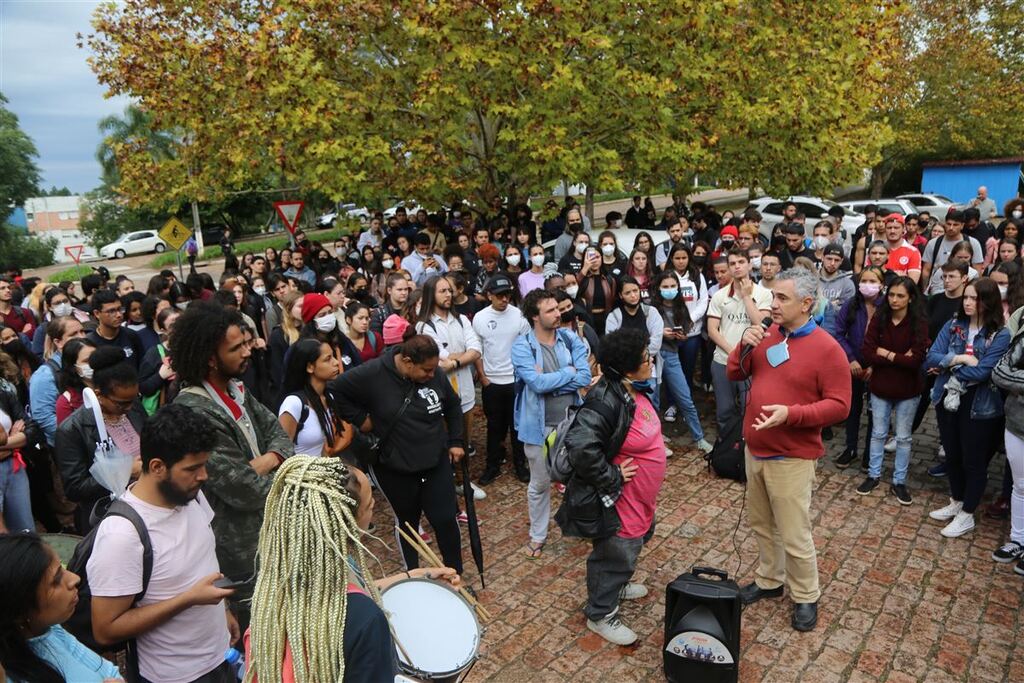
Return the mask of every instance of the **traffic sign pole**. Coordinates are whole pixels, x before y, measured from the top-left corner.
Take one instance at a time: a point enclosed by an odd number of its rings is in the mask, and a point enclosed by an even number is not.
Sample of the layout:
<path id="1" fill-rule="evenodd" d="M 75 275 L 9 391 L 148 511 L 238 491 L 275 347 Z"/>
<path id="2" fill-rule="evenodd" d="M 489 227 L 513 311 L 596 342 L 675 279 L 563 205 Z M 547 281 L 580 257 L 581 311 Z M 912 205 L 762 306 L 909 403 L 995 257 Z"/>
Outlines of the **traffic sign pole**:
<path id="1" fill-rule="evenodd" d="M 183 283 L 185 279 L 183 273 L 182 263 L 181 256 L 181 252 L 180 247 L 176 252 L 177 262 L 179 273 L 179 280 Z"/>
<path id="2" fill-rule="evenodd" d="M 294 236 L 305 203 L 301 201 L 279 201 L 274 203 L 275 210 L 281 218 L 290 234 L 290 239 L 292 250 L 296 245 L 296 241 Z"/>

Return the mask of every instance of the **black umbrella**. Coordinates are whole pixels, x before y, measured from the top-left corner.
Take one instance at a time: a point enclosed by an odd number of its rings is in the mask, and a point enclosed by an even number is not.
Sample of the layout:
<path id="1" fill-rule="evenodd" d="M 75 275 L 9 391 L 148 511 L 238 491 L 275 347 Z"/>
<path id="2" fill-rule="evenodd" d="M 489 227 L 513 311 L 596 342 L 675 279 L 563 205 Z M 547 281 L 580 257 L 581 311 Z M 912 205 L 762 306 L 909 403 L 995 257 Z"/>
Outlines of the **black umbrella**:
<path id="1" fill-rule="evenodd" d="M 471 552 L 481 580 L 481 586 L 485 589 L 483 551 L 475 508 L 475 504 L 468 463 L 468 455 L 464 455 L 460 460 L 463 478 L 463 486 L 466 510 L 468 531 L 470 542 Z"/>

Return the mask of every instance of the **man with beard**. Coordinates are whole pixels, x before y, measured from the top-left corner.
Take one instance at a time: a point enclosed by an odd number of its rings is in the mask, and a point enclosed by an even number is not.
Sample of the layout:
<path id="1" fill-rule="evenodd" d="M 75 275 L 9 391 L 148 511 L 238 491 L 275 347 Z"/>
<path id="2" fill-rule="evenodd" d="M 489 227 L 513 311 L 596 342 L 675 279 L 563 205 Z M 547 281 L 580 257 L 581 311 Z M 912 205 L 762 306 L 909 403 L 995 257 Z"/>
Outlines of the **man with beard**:
<path id="1" fill-rule="evenodd" d="M 132 518 L 110 513 L 99 525 L 87 568 L 92 596 L 92 620 L 95 637 L 102 645 L 132 639 L 136 641 L 140 681 L 207 681 L 212 683 L 232 680 L 230 669 L 224 659 L 224 651 L 239 638 L 239 626 L 225 602 L 235 591 L 214 585 L 221 578 L 211 521 L 216 517 L 201 489 L 207 478 L 207 465 L 217 438 L 204 416 L 179 405 L 164 406 L 145 425 L 139 438 L 143 472 L 122 498 L 134 514 Z M 144 532 L 152 551 L 149 567 L 144 567 Z"/>
<path id="2" fill-rule="evenodd" d="M 174 403 L 191 409 L 205 418 L 213 441 L 209 449 L 208 472 L 205 494 L 215 515 L 212 521 L 221 572 L 236 581 L 247 581 L 255 574 L 255 555 L 265 500 L 272 484 L 271 474 L 285 458 L 294 454 L 293 444 L 278 422 L 276 415 L 248 394 L 239 380 L 248 366 L 251 354 L 242 330 L 243 321 L 239 313 L 216 305 L 195 302 L 177 319 L 170 335 L 169 356 L 182 388 Z M 236 593 L 236 612 L 244 630 L 248 623 L 248 601 L 254 584 L 248 583 Z"/>

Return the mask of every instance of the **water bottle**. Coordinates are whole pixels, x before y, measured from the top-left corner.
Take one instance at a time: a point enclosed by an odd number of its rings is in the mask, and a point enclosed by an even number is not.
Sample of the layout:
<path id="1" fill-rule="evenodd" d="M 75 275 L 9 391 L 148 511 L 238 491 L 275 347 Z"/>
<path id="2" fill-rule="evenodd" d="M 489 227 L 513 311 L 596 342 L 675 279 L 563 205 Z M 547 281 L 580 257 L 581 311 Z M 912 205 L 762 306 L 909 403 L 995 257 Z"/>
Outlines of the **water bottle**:
<path id="1" fill-rule="evenodd" d="M 225 660 L 229 665 L 239 681 L 243 681 L 245 674 L 245 664 L 243 654 L 238 650 L 234 648 L 229 648 L 225 653 Z"/>

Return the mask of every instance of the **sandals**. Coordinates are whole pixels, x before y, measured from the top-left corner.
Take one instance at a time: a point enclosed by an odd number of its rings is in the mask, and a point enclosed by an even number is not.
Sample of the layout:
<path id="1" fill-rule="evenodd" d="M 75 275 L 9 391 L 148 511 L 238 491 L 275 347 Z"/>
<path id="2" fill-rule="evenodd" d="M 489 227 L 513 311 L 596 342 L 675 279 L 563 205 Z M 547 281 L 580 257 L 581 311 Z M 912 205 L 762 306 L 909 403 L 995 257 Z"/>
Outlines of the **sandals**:
<path id="1" fill-rule="evenodd" d="M 545 544 L 544 542 L 537 543 L 530 540 L 526 546 L 526 554 L 529 559 L 539 559 L 542 555 Z"/>

